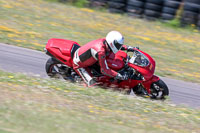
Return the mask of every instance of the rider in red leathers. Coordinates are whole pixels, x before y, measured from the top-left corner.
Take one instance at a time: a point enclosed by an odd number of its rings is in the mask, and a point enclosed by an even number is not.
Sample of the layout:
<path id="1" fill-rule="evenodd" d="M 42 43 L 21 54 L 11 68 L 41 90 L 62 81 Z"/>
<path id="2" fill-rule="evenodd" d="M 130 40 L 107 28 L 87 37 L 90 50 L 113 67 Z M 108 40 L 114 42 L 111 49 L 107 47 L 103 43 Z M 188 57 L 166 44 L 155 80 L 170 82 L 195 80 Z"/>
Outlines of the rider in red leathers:
<path id="1" fill-rule="evenodd" d="M 97 62 L 99 63 L 101 69 L 101 73 L 108 76 L 112 77 L 116 79 L 123 80 L 127 80 L 127 75 L 122 75 L 119 73 L 109 68 L 106 61 L 106 56 L 110 54 L 110 52 L 116 53 L 120 50 L 126 50 L 130 51 L 134 50 L 135 47 L 134 47 L 123 45 L 124 43 L 124 39 L 122 35 L 118 32 L 116 31 L 112 31 L 107 34 L 106 38 L 104 38 L 92 41 L 79 48 L 75 53 L 73 60 L 73 69 L 78 73 L 88 86 L 91 86 L 95 84 L 95 81 L 90 73 L 86 68 L 89 66 L 91 66 Z"/>

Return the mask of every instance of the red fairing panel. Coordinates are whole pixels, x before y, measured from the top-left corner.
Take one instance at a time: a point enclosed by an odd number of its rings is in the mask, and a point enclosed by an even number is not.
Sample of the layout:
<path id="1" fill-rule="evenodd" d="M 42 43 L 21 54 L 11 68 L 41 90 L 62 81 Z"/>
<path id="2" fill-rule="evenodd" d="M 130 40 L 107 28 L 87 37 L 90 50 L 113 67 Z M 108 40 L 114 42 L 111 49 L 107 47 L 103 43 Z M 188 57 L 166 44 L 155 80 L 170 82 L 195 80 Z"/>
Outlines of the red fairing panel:
<path id="1" fill-rule="evenodd" d="M 146 81 L 142 83 L 146 89 L 149 94 L 150 94 L 150 88 L 152 84 L 152 83 L 157 82 L 160 78 L 154 75 L 153 74 L 152 78 L 147 81 Z"/>
<path id="2" fill-rule="evenodd" d="M 49 40 L 48 41 L 48 42 L 46 46 L 46 49 L 54 56 L 58 59 L 65 64 L 70 67 L 72 67 L 72 63 L 71 52 L 73 45 L 75 44 L 79 46 L 81 46 L 78 43 L 73 41 L 64 39 L 59 39 L 53 38 Z"/>
<path id="3" fill-rule="evenodd" d="M 145 80 L 147 80 L 151 79 L 154 73 L 156 64 L 153 58 L 151 58 L 148 54 L 143 52 L 144 51 L 137 50 L 139 51 L 145 55 L 149 60 L 150 62 L 148 66 L 144 67 L 139 66 L 129 63 L 128 64 L 128 65 L 138 71 L 144 76 Z"/>

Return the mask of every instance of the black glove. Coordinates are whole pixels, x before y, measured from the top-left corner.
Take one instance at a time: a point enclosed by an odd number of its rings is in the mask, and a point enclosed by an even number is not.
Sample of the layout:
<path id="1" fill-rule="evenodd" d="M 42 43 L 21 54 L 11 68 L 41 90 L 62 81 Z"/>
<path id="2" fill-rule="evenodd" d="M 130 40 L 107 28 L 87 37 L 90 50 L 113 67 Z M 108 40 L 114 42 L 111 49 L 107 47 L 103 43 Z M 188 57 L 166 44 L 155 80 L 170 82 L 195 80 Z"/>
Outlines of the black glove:
<path id="1" fill-rule="evenodd" d="M 122 75 L 119 73 L 118 73 L 116 77 L 115 78 L 115 79 L 122 80 L 128 80 L 128 75 L 126 73 Z"/>
<path id="2" fill-rule="evenodd" d="M 139 50 L 139 47 L 135 47 L 129 46 L 127 48 L 127 52 L 134 52 L 136 48 L 137 49 Z"/>

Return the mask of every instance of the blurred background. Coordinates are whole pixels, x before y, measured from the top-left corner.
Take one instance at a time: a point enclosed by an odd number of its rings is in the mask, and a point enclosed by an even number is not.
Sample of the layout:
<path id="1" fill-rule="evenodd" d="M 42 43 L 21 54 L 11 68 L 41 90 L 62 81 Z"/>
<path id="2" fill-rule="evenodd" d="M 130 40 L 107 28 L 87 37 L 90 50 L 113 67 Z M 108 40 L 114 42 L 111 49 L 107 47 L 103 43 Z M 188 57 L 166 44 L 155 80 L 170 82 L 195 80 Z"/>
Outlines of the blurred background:
<path id="1" fill-rule="evenodd" d="M 155 20 L 159 19 L 165 22 L 170 20 L 174 20 L 171 23 L 177 26 L 183 26 L 190 25 L 199 29 L 200 29 L 200 1 L 198 0 L 57 0 L 60 2 L 64 2 L 62 3 L 68 2 L 80 7 L 81 6 L 86 6 L 100 9 L 105 8 L 109 10 L 109 12 L 114 13 L 124 13 L 134 17 L 143 18 L 149 20 Z"/>

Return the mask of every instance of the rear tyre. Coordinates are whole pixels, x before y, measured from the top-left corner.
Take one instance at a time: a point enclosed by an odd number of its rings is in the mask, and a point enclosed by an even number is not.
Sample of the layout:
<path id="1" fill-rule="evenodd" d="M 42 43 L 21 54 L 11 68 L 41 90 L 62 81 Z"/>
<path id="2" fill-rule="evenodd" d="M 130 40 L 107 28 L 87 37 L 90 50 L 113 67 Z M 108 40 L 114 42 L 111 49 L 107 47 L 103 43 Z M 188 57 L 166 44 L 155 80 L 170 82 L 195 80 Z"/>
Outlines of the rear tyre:
<path id="1" fill-rule="evenodd" d="M 69 76 L 70 76 L 70 68 L 66 67 L 66 65 L 65 65 L 61 62 L 53 58 L 49 58 L 46 63 L 46 66 L 45 67 L 47 75 L 52 78 L 64 78 L 64 79 Z"/>
<path id="2" fill-rule="evenodd" d="M 156 99 L 165 99 L 167 95 L 168 97 L 169 93 L 169 90 L 166 84 L 160 79 L 161 80 L 159 80 L 156 82 L 152 83 L 150 90 L 151 90 L 151 98 Z"/>

